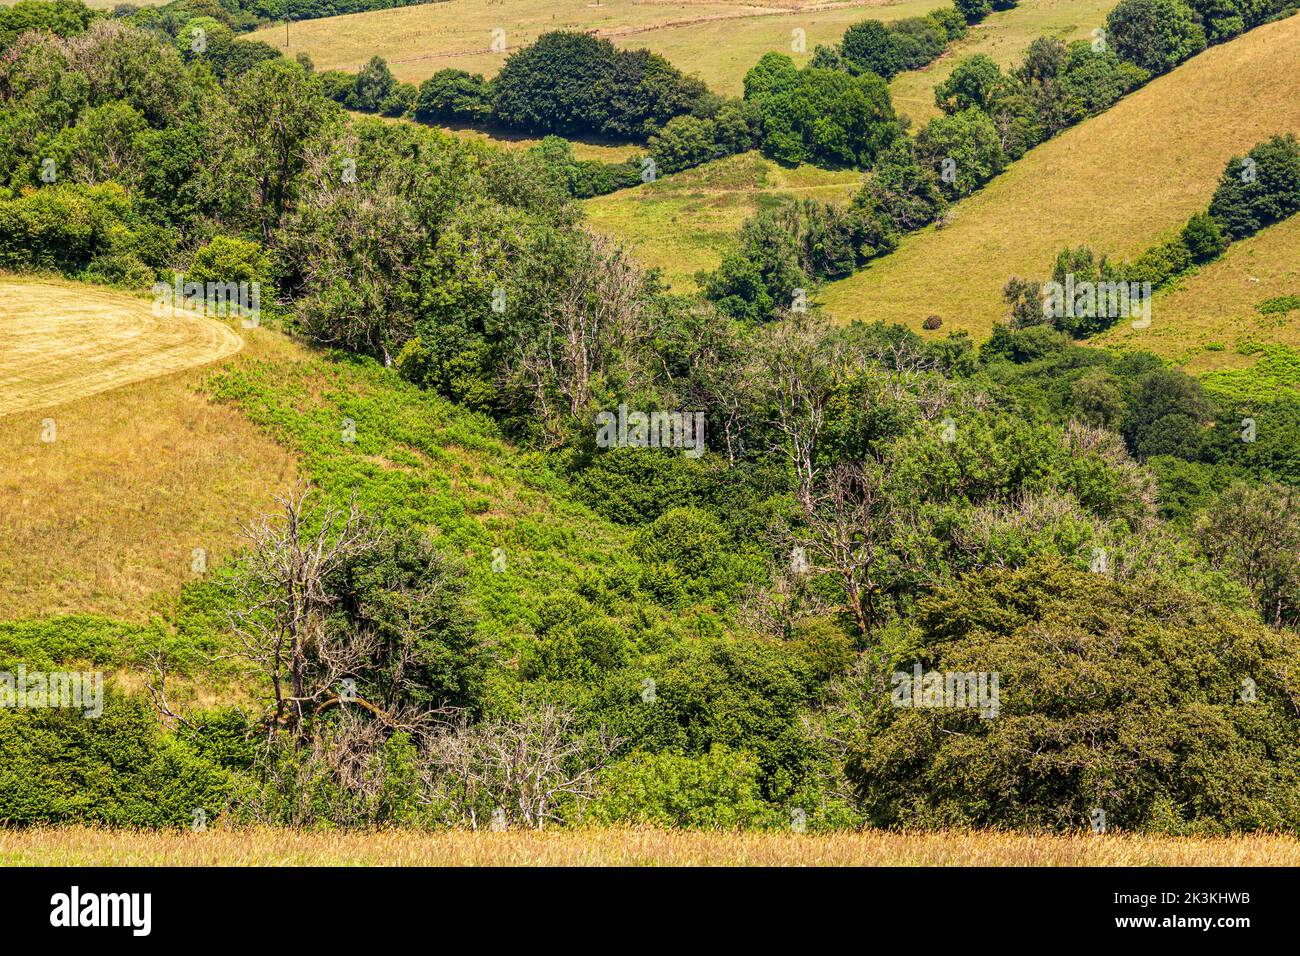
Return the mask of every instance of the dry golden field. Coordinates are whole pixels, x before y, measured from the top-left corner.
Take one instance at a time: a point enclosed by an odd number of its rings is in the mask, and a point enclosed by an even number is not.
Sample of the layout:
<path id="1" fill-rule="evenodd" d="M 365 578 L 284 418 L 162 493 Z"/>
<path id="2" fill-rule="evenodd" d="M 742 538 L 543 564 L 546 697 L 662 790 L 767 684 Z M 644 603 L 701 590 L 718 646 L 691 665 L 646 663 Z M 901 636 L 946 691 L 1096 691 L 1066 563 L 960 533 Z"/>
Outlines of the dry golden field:
<path id="1" fill-rule="evenodd" d="M 533 42 L 541 33 L 562 29 L 592 31 L 625 48 L 648 48 L 663 55 L 686 73 L 696 73 L 718 93 L 740 95 L 744 75 L 766 51 L 788 52 L 798 63 L 810 57 L 816 44 L 837 42 L 847 26 L 867 18 L 887 20 L 919 15 L 949 4 L 947 0 L 822 0 L 749 0 L 740 3 L 727 0 L 613 0 L 556 3 L 552 0 L 506 0 L 495 4 L 472 0 L 447 0 L 435 3 L 292 23 L 287 32 L 282 25 L 265 28 L 248 36 L 271 44 L 292 56 L 306 51 L 319 69 L 359 69 L 373 54 L 385 57 L 398 79 L 417 82 L 446 67 L 495 75 L 509 52 Z M 493 52 L 493 29 L 504 30 L 504 51 Z M 805 52 L 792 50 L 795 29 L 804 30 Z"/>
<path id="2" fill-rule="evenodd" d="M 953 222 L 940 231 L 932 227 L 907 237 L 895 253 L 827 289 L 823 299 L 829 313 L 840 320 L 863 319 L 904 323 L 917 329 L 926 316 L 937 313 L 945 324 L 939 335 L 962 328 L 982 339 L 1005 312 L 1000 290 L 1010 276 L 1042 277 L 1062 246 L 1086 244 L 1120 257 L 1130 257 L 1175 233 L 1192 213 L 1206 209 L 1227 160 L 1277 132 L 1300 131 L 1300 16 L 1259 28 L 1205 52 L 1124 99 L 1107 112 L 1034 149 L 978 193 L 953 207 Z"/>
<path id="3" fill-rule="evenodd" d="M 202 833 L 117 831 L 74 827 L 42 830 L 0 830 L 0 865 L 19 866 L 119 865 L 128 866 L 406 865 L 417 866 L 1247 866 L 1300 866 L 1300 840 L 1269 835 L 1211 839 L 1107 835 L 1044 836 L 993 832 L 892 833 L 878 832 L 813 835 L 642 830 L 603 830 L 548 832 L 522 831 L 502 833 L 381 831 L 372 833 L 312 833 L 279 829 L 215 830 Z"/>
<path id="4" fill-rule="evenodd" d="M 82 285 L 6 284 L 0 306 L 0 370 L 10 371 L 15 324 L 28 331 L 72 300 L 81 316 L 47 325 L 45 344 L 33 340 L 28 351 L 65 360 L 45 365 L 57 390 L 24 373 L 40 404 L 61 396 L 62 405 L 13 412 L 12 408 L 30 401 L 11 384 L 1 391 L 10 413 L 0 418 L 0 618 L 83 612 L 140 620 L 190 578 L 193 550 L 202 547 L 211 565 L 233 549 L 239 540 L 238 522 L 254 515 L 295 478 L 295 461 L 233 409 L 210 402 L 195 389 L 209 369 L 164 364 L 141 354 L 151 341 L 173 359 L 239 361 L 226 347 L 240 336 L 218 322 L 219 334 L 204 330 L 185 339 L 171 330 L 152 328 L 149 303 Z M 100 354 L 78 343 L 97 337 L 92 313 L 96 308 L 117 333 L 135 328 L 136 338 L 125 337 Z M 281 337 L 263 330 L 247 331 L 250 358 L 287 345 Z M 92 395 L 70 371 L 79 370 L 98 385 Z M 18 309 L 10 291 L 21 290 L 29 311 Z M 201 351 L 215 343 L 217 355 Z"/>
<path id="5" fill-rule="evenodd" d="M 165 317 L 154 317 L 150 301 L 82 284 L 0 279 L 0 416 L 51 406 L 228 357 L 243 347 L 241 337 L 224 323 L 179 312 Z"/>

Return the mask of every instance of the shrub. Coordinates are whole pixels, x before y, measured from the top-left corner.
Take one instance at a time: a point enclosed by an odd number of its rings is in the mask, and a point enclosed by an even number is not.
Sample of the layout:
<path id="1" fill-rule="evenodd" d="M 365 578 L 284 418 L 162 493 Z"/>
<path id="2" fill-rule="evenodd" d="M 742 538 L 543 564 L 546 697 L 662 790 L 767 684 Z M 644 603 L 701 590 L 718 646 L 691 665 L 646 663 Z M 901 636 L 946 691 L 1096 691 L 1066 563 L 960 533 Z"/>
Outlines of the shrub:
<path id="1" fill-rule="evenodd" d="M 759 784 L 759 768 L 755 755 L 716 744 L 706 753 L 691 757 L 672 752 L 636 753 L 606 768 L 599 777 L 599 795 L 588 810 L 591 821 L 604 825 L 643 825 L 672 828 L 731 829 L 768 827 L 782 822 L 782 815 L 762 799 Z"/>
<path id="2" fill-rule="evenodd" d="M 1286 134 L 1256 145 L 1244 158 L 1234 157 L 1228 164 L 1217 188 L 1208 212 L 1217 220 L 1228 237 L 1235 240 L 1251 235 L 1268 225 L 1288 217 L 1300 209 L 1300 146 L 1294 134 Z"/>
<path id="3" fill-rule="evenodd" d="M 992 7 L 989 0 L 954 0 L 954 6 L 964 17 L 967 23 L 976 23 L 982 20 L 992 12 Z"/>
<path id="4" fill-rule="evenodd" d="M 958 113 L 933 119 L 916 136 L 916 147 L 919 160 L 939 172 L 938 185 L 948 198 L 957 199 L 970 194 L 1000 172 L 1006 162 L 997 129 L 987 114 L 977 109 L 971 108 Z"/>
<path id="5" fill-rule="evenodd" d="M 414 109 L 414 118 L 427 123 L 484 122 L 492 115 L 491 86 L 482 76 L 452 69 L 444 69 L 435 73 L 421 84 Z"/>
<path id="6" fill-rule="evenodd" d="M 1215 218 L 1207 213 L 1192 215 L 1181 234 L 1181 241 L 1188 251 L 1193 262 L 1197 264 L 1204 264 L 1219 258 L 1227 248 L 1228 241 Z"/>
<path id="7" fill-rule="evenodd" d="M 680 171 L 708 161 L 718 155 L 715 124 L 711 121 L 691 116 L 678 116 L 669 121 L 660 132 L 650 138 L 648 148 L 655 161 L 660 172 L 669 173 Z"/>
<path id="8" fill-rule="evenodd" d="M 875 20 L 864 20 L 849 27 L 845 32 L 840 47 L 840 55 L 851 71 L 858 73 L 871 72 L 885 79 L 891 79 L 900 69 L 894 37 L 890 29 L 882 22 Z"/>
<path id="9" fill-rule="evenodd" d="M 922 602 L 916 633 L 897 643 L 878 673 L 864 678 L 862 713 L 848 768 L 873 823 L 883 826 L 1085 829 L 1097 807 L 1114 830 L 1218 833 L 1230 829 L 1291 829 L 1300 824 L 1300 800 L 1293 784 L 1300 722 L 1289 706 L 1299 650 L 1294 636 L 1270 630 L 1172 586 L 1152 581 L 1123 585 L 1104 576 L 1038 562 L 1025 570 L 982 572 Z M 918 661 L 926 672 L 991 672 L 999 675 L 1000 710 L 994 719 L 982 719 L 974 709 L 892 707 L 889 690 L 892 671 L 909 672 Z M 1245 677 L 1257 685 L 1255 694 L 1243 701 Z"/>
<path id="10" fill-rule="evenodd" d="M 175 237 L 170 231 L 142 221 L 124 189 L 113 182 L 94 186 L 62 184 L 47 187 L 11 200 L 0 199 L 0 267 L 12 269 L 52 269 L 135 285 L 149 282 L 174 251 Z"/>
<path id="11" fill-rule="evenodd" d="M 938 58 L 943 51 L 949 39 L 945 25 L 927 16 L 906 18 L 894 22 L 890 28 L 893 50 L 893 61 L 897 71 L 920 69 Z"/>
<path id="12" fill-rule="evenodd" d="M 187 280 L 202 283 L 214 282 L 225 283 L 249 282 L 266 286 L 270 292 L 272 277 L 272 266 L 270 258 L 258 243 L 227 236 L 218 236 L 196 252 L 187 274 Z"/>
<path id="13" fill-rule="evenodd" d="M 141 699 L 124 697 L 106 689 L 103 716 L 88 720 L 80 712 L 63 709 L 0 710 L 0 818 L 12 825 L 61 824 L 77 823 L 118 827 L 190 827 L 196 810 L 203 809 L 211 819 L 221 811 L 231 784 L 228 776 L 215 763 L 161 730 L 150 706 Z"/>
<path id="14" fill-rule="evenodd" d="M 768 55 L 750 73 L 761 72 L 746 83 L 747 99 L 757 103 L 761 116 L 760 141 L 764 154 L 786 165 L 796 165 L 807 162 L 826 167 L 867 168 L 878 154 L 900 135 L 886 82 L 872 72 L 854 77 L 838 71 L 807 68 L 794 74 L 793 86 L 779 63 L 770 60 Z M 750 88 L 760 92 L 751 95 Z"/>
<path id="15" fill-rule="evenodd" d="M 967 34 L 967 20 L 963 13 L 955 7 L 937 9 L 926 16 L 932 20 L 944 30 L 949 41 L 959 39 Z"/>
<path id="16" fill-rule="evenodd" d="M 725 554 L 729 536 L 719 521 L 707 512 L 692 507 L 676 507 L 666 511 L 648 526 L 637 533 L 633 546 L 633 552 L 641 561 L 652 564 L 672 565 L 684 574 L 692 584 L 704 584 L 719 566 Z"/>

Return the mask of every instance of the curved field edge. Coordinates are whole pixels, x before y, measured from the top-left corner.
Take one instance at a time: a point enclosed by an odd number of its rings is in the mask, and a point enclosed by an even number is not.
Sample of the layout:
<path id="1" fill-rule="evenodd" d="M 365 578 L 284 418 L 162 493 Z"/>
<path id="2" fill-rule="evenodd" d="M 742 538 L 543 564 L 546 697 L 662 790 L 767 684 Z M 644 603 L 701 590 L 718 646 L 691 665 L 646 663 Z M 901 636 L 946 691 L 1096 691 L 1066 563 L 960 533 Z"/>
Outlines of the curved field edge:
<path id="1" fill-rule="evenodd" d="M 56 408 L 17 412 L 0 421 L 0 620 L 82 613 L 100 614 L 138 623 L 167 610 L 185 585 L 196 580 L 195 553 L 201 551 L 205 565 L 215 567 L 242 545 L 239 524 L 272 506 L 274 497 L 298 479 L 298 462 L 234 408 L 211 402 L 199 389 L 215 368 L 204 365 L 68 401 Z M 246 349 L 217 363 L 216 368 L 275 353 L 283 338 L 267 329 L 248 331 Z"/>
<path id="2" fill-rule="evenodd" d="M 209 318 L 181 313 L 157 318 L 148 300 L 97 287 L 68 283 L 32 281 L 0 277 L 0 416 L 52 406 L 220 360 L 238 352 L 244 344 L 240 335 L 223 323 Z"/>
<path id="3" fill-rule="evenodd" d="M 1061 247 L 1084 244 L 1118 257 L 1130 257 L 1175 233 L 1192 213 L 1205 209 L 1228 159 L 1275 133 L 1300 130 L 1300 16 L 1258 28 L 1201 54 L 1120 101 L 1108 111 L 1037 147 L 979 192 L 954 207 L 952 222 L 941 229 L 931 227 L 905 238 L 898 250 L 849 278 L 828 285 L 821 299 L 834 319 L 900 322 L 916 329 L 932 313 L 944 321 L 939 336 L 961 329 L 982 339 L 1006 313 L 1000 290 L 1010 276 L 1044 276 Z"/>

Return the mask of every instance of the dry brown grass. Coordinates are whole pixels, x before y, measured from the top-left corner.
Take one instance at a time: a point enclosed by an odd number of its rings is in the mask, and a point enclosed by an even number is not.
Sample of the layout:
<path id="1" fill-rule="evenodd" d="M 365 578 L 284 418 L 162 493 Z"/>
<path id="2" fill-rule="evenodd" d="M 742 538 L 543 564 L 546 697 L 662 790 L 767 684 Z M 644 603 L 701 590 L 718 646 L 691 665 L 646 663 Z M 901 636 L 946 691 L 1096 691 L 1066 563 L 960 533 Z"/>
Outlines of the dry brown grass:
<path id="1" fill-rule="evenodd" d="M 309 833 L 276 829 L 214 830 L 203 833 L 135 832 L 74 827 L 38 830 L 0 830 L 0 865 L 256 866 L 263 865 L 602 866 L 1265 866 L 1300 865 L 1300 840 L 1270 835 L 1207 839 L 1107 835 L 1042 836 L 991 832 L 895 833 L 876 832 L 817 835 L 631 830 L 484 833 L 387 831 L 372 833 Z"/>
<path id="2" fill-rule="evenodd" d="M 192 549 L 205 548 L 210 567 L 239 543 L 238 522 L 251 518 L 296 476 L 294 460 L 232 408 L 216 405 L 197 392 L 196 386 L 210 369 L 191 369 L 75 399 L 53 408 L 13 413 L 0 418 L 0 619 L 81 612 L 141 620 L 191 578 Z M 250 357 L 292 348 L 282 337 L 262 329 L 246 333 Z M 89 287 L 72 287 L 64 294 L 85 295 L 84 309 L 99 293 Z M 42 441 L 43 419 L 55 420 L 55 441 Z M 63 354 L 63 348 L 51 346 L 51 356 Z"/>
<path id="3" fill-rule="evenodd" d="M 1192 213 L 1206 209 L 1227 160 L 1275 133 L 1300 130 L 1300 16 L 1264 26 L 1205 52 L 1126 98 L 1109 111 L 1036 148 L 980 192 L 953 207 L 954 221 L 942 230 L 931 228 L 907 237 L 896 252 L 850 278 L 830 285 L 824 297 L 828 311 L 837 318 L 900 322 L 917 329 L 927 315 L 938 314 L 945 323 L 938 336 L 962 328 L 982 339 L 1006 310 L 1000 292 L 1009 276 L 1041 277 L 1049 272 L 1056 253 L 1064 246 L 1086 244 L 1125 259 L 1174 234 Z"/>
<path id="4" fill-rule="evenodd" d="M 19 411 L 43 408 L 225 358 L 242 348 L 241 336 L 221 322 L 182 313 L 156 318 L 150 301 L 92 286 L 50 281 L 44 282 L 0 278 L 0 417 Z"/>

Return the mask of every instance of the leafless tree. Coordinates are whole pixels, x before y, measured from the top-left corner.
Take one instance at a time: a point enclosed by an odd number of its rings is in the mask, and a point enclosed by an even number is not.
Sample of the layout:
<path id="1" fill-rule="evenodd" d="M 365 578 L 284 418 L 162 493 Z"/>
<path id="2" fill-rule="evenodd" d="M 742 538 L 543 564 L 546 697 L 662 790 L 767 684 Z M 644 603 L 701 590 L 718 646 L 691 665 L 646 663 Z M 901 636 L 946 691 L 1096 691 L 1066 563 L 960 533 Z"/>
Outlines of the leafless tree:
<path id="1" fill-rule="evenodd" d="M 239 641 L 240 656 L 266 677 L 272 693 L 268 708 L 276 727 L 286 726 L 302 738 L 305 715 L 336 702 L 341 679 L 356 672 L 374 654 L 376 638 L 361 629 L 328 627 L 328 617 L 336 601 L 326 586 L 327 579 L 352 558 L 375 546 L 377 534 L 352 501 L 345 512 L 326 500 L 316 516 L 308 506 L 314 493 L 308 486 L 299 486 L 277 500 L 282 508 L 278 515 L 266 515 L 243 529 L 249 544 L 249 555 L 236 585 L 237 602 L 230 614 L 231 628 Z"/>
<path id="2" fill-rule="evenodd" d="M 811 509 L 814 484 L 817 478 L 816 451 L 826 420 L 827 406 L 838 377 L 840 361 L 837 344 L 826 332 L 824 321 L 809 313 L 792 313 L 783 320 L 773 324 L 767 337 L 764 359 L 771 404 L 776 412 L 772 423 L 781 437 L 780 451 L 785 454 L 796 475 L 799 498 L 805 509 Z"/>
<path id="3" fill-rule="evenodd" d="M 880 587 L 879 569 L 900 519 L 900 511 L 888 489 L 888 465 L 873 461 L 843 463 L 833 466 L 814 490 L 805 514 L 805 532 L 795 541 L 804 548 L 811 572 L 834 574 L 843 586 L 848 610 L 852 614 L 859 634 L 868 635 L 875 618 Z"/>
<path id="4" fill-rule="evenodd" d="M 573 713 L 550 704 L 535 704 L 525 699 L 519 718 L 490 720 L 474 724 L 464 720 L 443 732 L 431 744 L 426 800 L 448 814 L 450 823 L 480 828 L 498 807 L 513 825 L 539 829 L 562 819 L 560 813 L 569 802 L 583 805 L 594 795 L 596 777 L 621 742 L 602 730 L 594 733 L 578 730 Z"/>
<path id="5" fill-rule="evenodd" d="M 613 374 L 631 390 L 638 388 L 648 375 L 640 366 L 643 341 L 648 338 L 643 294 L 644 277 L 619 246 L 604 237 L 592 236 L 574 259 L 573 265 L 545 307 L 541 324 L 535 335 L 518 345 L 507 373 L 517 378 L 527 389 L 548 433 L 558 437 L 563 416 L 580 417 L 590 411 L 594 384 Z"/>

